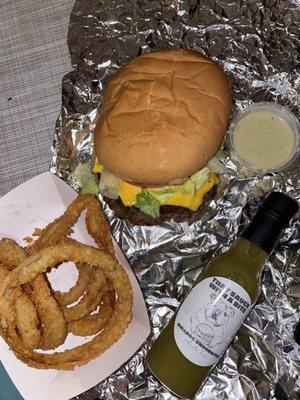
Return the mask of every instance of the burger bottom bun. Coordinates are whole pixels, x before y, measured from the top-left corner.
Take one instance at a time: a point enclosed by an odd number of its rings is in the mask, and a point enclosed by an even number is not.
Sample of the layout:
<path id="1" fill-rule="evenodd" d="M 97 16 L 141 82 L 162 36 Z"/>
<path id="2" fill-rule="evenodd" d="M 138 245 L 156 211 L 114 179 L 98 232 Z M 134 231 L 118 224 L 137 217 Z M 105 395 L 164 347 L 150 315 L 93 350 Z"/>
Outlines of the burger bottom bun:
<path id="1" fill-rule="evenodd" d="M 135 207 L 133 205 L 132 207 L 124 206 L 120 198 L 116 200 L 104 197 L 105 201 L 114 212 L 115 216 L 123 220 L 128 221 L 133 225 L 143 225 L 148 226 L 159 225 L 160 222 L 171 221 L 172 220 L 179 223 L 184 222 L 192 223 L 196 221 L 201 219 L 206 209 L 205 204 L 206 204 L 215 198 L 217 190 L 215 185 L 209 192 L 205 195 L 203 203 L 196 212 L 182 207 L 165 205 L 160 207 L 160 216 L 159 220 L 153 218 L 145 214 Z"/>

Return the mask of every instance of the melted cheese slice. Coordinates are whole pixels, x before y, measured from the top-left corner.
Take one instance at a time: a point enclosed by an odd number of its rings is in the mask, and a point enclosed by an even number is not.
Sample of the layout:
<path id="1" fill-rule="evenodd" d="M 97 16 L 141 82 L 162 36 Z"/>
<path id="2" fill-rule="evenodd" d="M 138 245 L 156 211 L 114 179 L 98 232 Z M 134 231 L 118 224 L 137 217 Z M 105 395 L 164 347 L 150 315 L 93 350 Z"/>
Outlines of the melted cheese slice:
<path id="1" fill-rule="evenodd" d="M 189 194 L 177 193 L 168 199 L 164 205 L 169 205 L 180 206 L 189 209 L 193 211 L 199 210 L 198 209 L 203 202 L 205 194 L 209 192 L 209 191 L 214 185 L 217 181 L 216 175 L 212 173 L 209 178 L 197 191 L 194 195 Z"/>
<path id="2" fill-rule="evenodd" d="M 103 169 L 103 167 L 96 158 L 92 171 L 94 173 L 101 173 Z"/>
<path id="3" fill-rule="evenodd" d="M 121 181 L 119 187 L 119 195 L 122 201 L 125 206 L 133 206 L 135 205 L 137 200 L 136 199 L 137 194 L 143 190 L 140 187 L 130 184 L 124 181 Z"/>
<path id="4" fill-rule="evenodd" d="M 180 206 L 195 211 L 199 208 L 203 201 L 205 195 L 217 182 L 217 178 L 215 174 L 211 173 L 209 178 L 202 187 L 198 189 L 195 195 L 180 193 L 180 192 L 174 194 L 164 203 L 161 205 L 169 205 Z M 136 197 L 138 193 L 142 190 L 140 187 L 121 181 L 119 188 L 119 194 L 122 201 L 125 206 L 134 206 L 136 203 Z"/>
<path id="5" fill-rule="evenodd" d="M 194 195 L 185 193 L 178 192 L 173 195 L 168 199 L 161 205 L 170 205 L 183 207 L 195 211 L 198 209 L 203 202 L 205 194 L 209 192 L 214 185 L 219 181 L 215 173 L 211 173 L 208 180 L 200 187 Z M 119 195 L 122 201 L 125 206 L 134 206 L 137 201 L 137 195 L 143 190 L 139 187 L 131 184 L 121 180 L 119 187 Z M 99 173 L 103 170 L 103 166 L 96 159 L 93 169 L 93 173 Z"/>

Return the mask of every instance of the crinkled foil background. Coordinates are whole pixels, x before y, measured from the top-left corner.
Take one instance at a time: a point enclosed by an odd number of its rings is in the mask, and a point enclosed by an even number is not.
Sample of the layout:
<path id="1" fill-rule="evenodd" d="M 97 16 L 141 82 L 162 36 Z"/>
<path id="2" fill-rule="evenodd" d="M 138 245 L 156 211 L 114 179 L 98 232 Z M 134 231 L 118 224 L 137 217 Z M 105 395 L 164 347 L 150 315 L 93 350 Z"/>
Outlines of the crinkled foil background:
<path id="1" fill-rule="evenodd" d="M 299 117 L 300 113 L 300 85 L 299 62 L 300 36 L 300 0 L 231 1 L 219 0 L 163 0 L 159 1 L 137 0 L 77 0 L 71 15 L 68 42 L 74 70 L 63 78 L 62 110 L 56 126 L 51 171 L 79 190 L 71 175 L 78 162 L 92 162 L 92 136 L 97 109 L 100 105 L 107 80 L 121 66 L 138 55 L 153 49 L 176 47 L 185 47 L 197 50 L 215 60 L 228 74 L 232 86 L 235 103 L 233 115 L 253 101 L 276 101 L 288 107 Z M 282 190 L 300 201 L 300 167 L 299 162 L 288 173 L 259 177 L 246 177 L 227 157 L 223 160 L 228 169 L 222 178 L 224 187 L 213 201 L 206 205 L 202 219 L 190 225 L 169 222 L 152 227 L 133 226 L 118 219 L 101 199 L 114 236 L 129 260 L 141 285 L 148 308 L 153 330 L 148 342 L 118 371 L 94 388 L 79 396 L 77 400 L 110 399 L 176 399 L 149 374 L 143 359 L 151 342 L 159 333 L 183 298 L 197 275 L 213 256 L 228 249 L 239 231 L 249 222 L 263 196 L 273 189 Z M 234 342 L 227 351 L 197 397 L 198 400 L 228 399 L 233 400 L 300 400 L 300 346 L 295 343 L 293 333 L 294 326 L 299 319 L 300 290 L 299 235 L 299 220 L 295 219 L 289 228 L 285 231 L 275 252 L 270 258 L 264 270 L 262 292 L 260 298 Z"/>

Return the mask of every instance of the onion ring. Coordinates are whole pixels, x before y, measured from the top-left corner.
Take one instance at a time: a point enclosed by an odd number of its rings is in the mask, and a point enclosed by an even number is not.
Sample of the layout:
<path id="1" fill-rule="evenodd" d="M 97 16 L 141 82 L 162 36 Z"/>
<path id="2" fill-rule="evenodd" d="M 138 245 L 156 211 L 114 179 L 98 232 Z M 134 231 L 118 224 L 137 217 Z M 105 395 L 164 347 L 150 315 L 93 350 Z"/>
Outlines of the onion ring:
<path id="1" fill-rule="evenodd" d="M 39 322 L 35 308 L 29 296 L 24 292 L 15 288 L 10 294 L 10 303 L 14 303 L 15 311 L 15 323 L 6 325 L 4 329 L 9 326 L 9 331 L 17 329 L 23 343 L 27 348 L 32 349 L 36 348 L 39 344 L 41 339 L 41 334 L 39 330 Z M 18 255 L 17 259 L 23 258 L 24 254 L 20 253 L 24 251 L 14 242 L 5 240 L 2 244 L 5 243 L 9 248 L 11 252 L 6 254 L 6 261 L 9 261 L 11 268 L 14 263 L 12 259 L 12 251 L 17 248 Z M 0 265 L 0 282 L 6 277 L 9 272 L 9 267 L 2 263 Z"/>
<path id="2" fill-rule="evenodd" d="M 113 313 L 114 308 L 115 304 L 115 294 L 113 290 L 108 290 L 104 293 L 102 304 L 100 304 L 98 312 L 94 314 L 85 316 L 79 319 L 68 323 L 68 331 L 78 336 L 86 336 L 93 335 L 97 333 L 103 329 L 110 319 Z"/>
<path id="3" fill-rule="evenodd" d="M 36 348 L 39 343 L 41 349 L 52 349 L 64 342 L 67 334 L 67 325 L 60 308 L 52 296 L 47 283 L 46 277 L 42 274 L 35 279 L 31 285 L 25 285 L 24 288 L 27 293 L 21 293 L 15 302 L 16 324 L 17 329 L 25 346 L 31 349 Z M 17 243 L 10 239 L 5 238 L 0 241 L 0 249 L 1 259 L 11 270 L 18 266 L 26 259 L 27 255 L 24 249 L 20 247 Z M 42 337 L 38 327 L 42 322 Z"/>
<path id="4" fill-rule="evenodd" d="M 36 347 L 40 341 L 41 335 L 38 328 L 39 322 L 33 303 L 27 294 L 20 290 L 12 290 L 10 296 L 10 301 L 15 303 L 15 325 L 10 327 L 12 329 L 18 328 L 17 329 L 22 341 L 26 347 L 32 349 Z M 19 264 L 26 258 L 26 253 L 13 239 L 3 238 L 0 242 L 0 249 L 1 259 L 4 263 L 0 264 L 0 281 L 4 279 L 11 269 L 15 268 Z"/>
<path id="5" fill-rule="evenodd" d="M 4 238 L 0 240 L 0 258 L 2 263 L 6 265 L 9 269 L 13 269 L 24 261 L 27 256 L 26 253 L 23 248 L 18 245 L 14 240 L 8 238 Z"/>
<path id="6" fill-rule="evenodd" d="M 84 293 L 90 280 L 90 276 L 91 270 L 90 266 L 85 264 L 81 264 L 76 266 L 78 271 L 78 278 L 76 283 L 68 292 L 54 291 L 53 295 L 57 302 L 62 306 L 66 306 L 71 304 L 78 300 Z"/>
<path id="7" fill-rule="evenodd" d="M 9 272 L 9 268 L 3 263 L 0 263 L 0 281 L 3 282 Z M 0 330 L 1 336 L 3 336 L 3 332 L 8 328 L 9 321 L 15 320 L 12 318 L 8 321 L 3 320 L 3 318 L 0 318 Z M 12 306 L 15 302 L 17 297 L 16 294 L 21 292 L 20 291 L 20 290 L 16 292 L 15 290 L 11 290 L 10 297 L 9 295 L 8 301 L 10 306 Z"/>
<path id="8" fill-rule="evenodd" d="M 14 268 L 23 261 L 25 260 L 26 254 L 22 248 L 13 240 L 8 238 L 4 238 L 0 240 L 0 246 L 1 266 L 0 270 L 1 274 L 1 281 L 3 282 L 6 280 L 10 270 Z M 1 332 L 5 331 L 9 326 L 11 330 L 16 328 L 16 323 L 12 325 L 8 323 L 14 321 L 15 317 L 15 312 L 14 307 L 11 311 L 10 309 L 14 304 L 17 299 L 21 294 L 21 288 L 15 288 L 10 290 L 8 298 L 7 310 L 10 310 L 10 318 L 6 321 L 1 320 Z"/>
<path id="9" fill-rule="evenodd" d="M 69 206 L 63 215 L 55 220 L 39 233 L 39 237 L 29 249 L 30 255 L 43 248 L 56 243 L 67 237 L 71 233 L 73 224 L 75 224 L 83 210 L 88 210 L 85 219 L 88 232 L 94 239 L 100 250 L 104 250 L 114 257 L 114 250 L 108 226 L 104 216 L 100 209 L 98 202 L 93 195 L 85 194 L 77 197 Z M 90 283 L 87 287 L 86 282 L 83 278 L 83 273 L 79 276 L 78 281 L 73 290 L 65 294 L 65 296 L 61 293 L 54 293 L 54 296 L 62 306 L 63 313 L 67 321 L 72 321 L 83 317 L 95 310 L 99 304 L 102 296 L 99 289 L 103 281 L 99 271 L 94 271 L 89 278 L 86 271 L 84 276 Z M 76 306 L 69 308 L 65 306 L 77 300 L 83 293 L 83 286 L 87 288 L 86 292 L 81 300 Z M 61 303 L 59 299 L 65 297 L 66 302 Z"/>
<path id="10" fill-rule="evenodd" d="M 67 322 L 79 319 L 92 312 L 96 309 L 101 300 L 103 296 L 103 291 L 102 289 L 106 282 L 106 278 L 101 269 L 92 269 L 90 282 L 84 295 L 80 301 L 75 305 L 71 307 L 62 307 L 62 311 Z"/>
<path id="11" fill-rule="evenodd" d="M 114 258 L 114 250 L 108 226 L 104 216 L 100 209 L 99 204 L 95 197 L 89 194 L 82 194 L 75 199 L 69 206 L 63 215 L 52 222 L 40 232 L 38 239 L 28 248 L 30 255 L 45 247 L 56 243 L 69 236 L 72 231 L 72 227 L 77 221 L 80 215 L 85 209 L 87 210 L 86 219 L 86 224 L 88 232 L 94 239 L 100 250 L 107 251 Z"/>
<path id="12" fill-rule="evenodd" d="M 39 321 L 35 307 L 29 296 L 23 291 L 18 297 L 15 302 L 16 321 L 16 325 L 17 329 L 22 341 L 23 345 L 29 349 L 34 349 L 38 347 L 41 340 L 41 333 L 39 329 L 40 322 Z"/>
<path id="13" fill-rule="evenodd" d="M 52 295 L 46 278 L 44 274 L 40 274 L 33 280 L 31 297 L 36 308 L 37 313 L 42 325 L 41 327 L 42 337 L 39 348 L 45 350 L 53 349 L 57 347 L 65 341 L 67 334 L 67 325 L 61 308 Z"/>
<path id="14" fill-rule="evenodd" d="M 3 281 L 6 276 L 9 272 L 9 268 L 3 263 L 0 262 L 0 282 Z"/>
<path id="15" fill-rule="evenodd" d="M 87 229 L 90 234 L 94 239 L 100 250 L 104 250 L 113 257 L 115 257 L 115 253 L 109 229 L 104 214 L 100 210 L 99 205 L 96 199 L 92 196 L 88 194 L 89 198 L 85 197 L 84 202 L 89 205 L 87 207 L 86 223 Z"/>
<path id="16" fill-rule="evenodd" d="M 26 349 L 17 336 L 13 337 L 4 337 L 18 358 L 30 366 L 46 369 L 50 368 L 67 370 L 72 369 L 76 366 L 84 364 L 101 354 L 122 336 L 132 317 L 132 294 L 130 282 L 125 272 L 113 257 L 97 249 L 70 240 L 41 250 L 36 254 L 25 260 L 20 266 L 15 269 L 5 278 L 0 287 L 0 312 L 1 316 L 9 321 L 11 309 L 8 299 L 10 289 L 29 282 L 39 274 L 44 272 L 62 262 L 69 261 L 76 263 L 86 263 L 97 269 L 100 268 L 109 280 L 116 294 L 116 304 L 111 318 L 108 322 L 104 329 L 89 342 L 68 350 L 51 354 L 44 354 L 34 351 Z"/>

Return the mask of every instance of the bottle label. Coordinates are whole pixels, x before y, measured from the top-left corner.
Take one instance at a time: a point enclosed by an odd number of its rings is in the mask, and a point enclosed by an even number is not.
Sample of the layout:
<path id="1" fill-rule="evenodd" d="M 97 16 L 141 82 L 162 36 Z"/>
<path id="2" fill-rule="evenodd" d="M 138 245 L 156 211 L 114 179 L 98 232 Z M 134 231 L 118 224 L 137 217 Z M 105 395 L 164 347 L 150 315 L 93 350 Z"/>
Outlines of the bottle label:
<path id="1" fill-rule="evenodd" d="M 177 313 L 174 324 L 174 336 L 176 344 L 184 356 L 191 362 L 200 366 L 209 366 L 215 364 L 220 358 L 251 309 L 251 300 L 245 289 L 235 282 L 229 279 L 222 277 L 211 277 L 205 279 L 197 284 L 191 291 L 180 307 Z"/>

